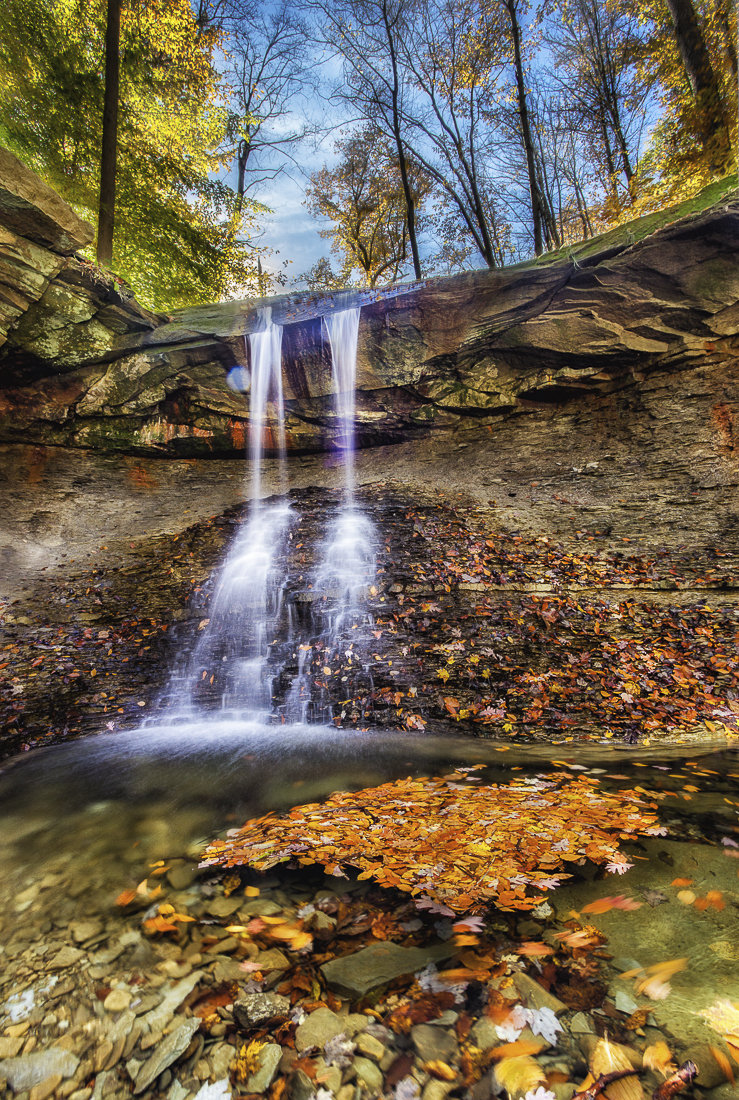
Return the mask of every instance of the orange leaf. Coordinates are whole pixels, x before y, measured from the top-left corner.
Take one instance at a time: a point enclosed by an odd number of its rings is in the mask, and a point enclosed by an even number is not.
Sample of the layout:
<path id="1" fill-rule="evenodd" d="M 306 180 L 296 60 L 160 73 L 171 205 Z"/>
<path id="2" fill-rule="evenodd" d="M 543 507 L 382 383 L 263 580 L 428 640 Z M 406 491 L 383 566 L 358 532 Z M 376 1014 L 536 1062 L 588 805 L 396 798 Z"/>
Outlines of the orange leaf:
<path id="1" fill-rule="evenodd" d="M 440 1080 L 449 1082 L 457 1079 L 457 1072 L 447 1064 L 440 1060 L 433 1060 L 424 1064 L 423 1069 L 432 1076 Z"/>
<path id="2" fill-rule="evenodd" d="M 540 942 L 524 942 L 518 945 L 516 949 L 517 954 L 529 957 L 545 956 L 554 953 L 555 949 L 550 946 Z"/>
<path id="3" fill-rule="evenodd" d="M 539 1054 L 544 1048 L 544 1043 L 538 1043 L 533 1040 L 519 1040 L 501 1045 L 492 1049 L 491 1053 L 493 1060 L 500 1061 L 508 1058 Z"/>
<path id="4" fill-rule="evenodd" d="M 712 1045 L 708 1045 L 712 1055 L 724 1073 L 729 1082 L 733 1085 L 735 1081 L 733 1069 L 731 1063 L 722 1050 Z"/>

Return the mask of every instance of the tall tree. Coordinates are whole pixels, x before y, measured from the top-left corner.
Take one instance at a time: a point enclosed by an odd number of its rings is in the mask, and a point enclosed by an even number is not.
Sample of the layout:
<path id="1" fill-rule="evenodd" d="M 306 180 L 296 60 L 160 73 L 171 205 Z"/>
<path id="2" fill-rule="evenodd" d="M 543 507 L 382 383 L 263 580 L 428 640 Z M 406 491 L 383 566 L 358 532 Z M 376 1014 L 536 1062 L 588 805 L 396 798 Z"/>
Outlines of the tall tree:
<path id="1" fill-rule="evenodd" d="M 332 252 L 340 257 L 340 274 L 335 277 L 328 272 L 324 263 L 310 273 L 314 285 L 319 279 L 325 284 L 329 278 L 346 286 L 355 273 L 359 275 L 360 283 L 372 287 L 397 280 L 409 258 L 409 237 L 404 186 L 392 143 L 371 123 L 337 142 L 335 148 L 341 159 L 335 167 L 322 169 L 311 176 L 311 186 L 306 190 L 308 210 L 316 217 L 323 216 L 332 220 L 332 227 L 320 230 L 321 236 L 332 239 Z M 430 186 L 424 172 L 411 161 L 406 165 L 415 211 L 420 210 Z"/>
<path id="2" fill-rule="evenodd" d="M 360 116 L 380 128 L 393 143 L 402 187 L 406 211 L 405 217 L 415 276 L 421 279 L 422 272 L 416 221 L 416 210 L 410 172 L 404 118 L 404 95 L 406 91 L 402 77 L 400 55 L 404 40 L 410 37 L 411 0 L 311 0 L 313 8 L 319 13 L 323 40 L 343 60 L 345 75 L 345 99 Z"/>
<path id="3" fill-rule="evenodd" d="M 534 147 L 529 119 L 528 101 L 521 45 L 521 33 L 518 6 L 518 0 L 503 0 L 510 22 L 510 29 L 513 51 L 513 60 L 516 91 L 516 100 L 520 124 L 521 138 L 525 155 L 531 206 L 535 255 L 540 256 L 543 251 L 542 224 L 542 198 L 537 175 Z"/>
<path id="4" fill-rule="evenodd" d="M 729 11 L 727 0 L 694 0 L 691 4 L 684 0 L 673 11 L 664 0 L 644 0 L 642 13 L 647 33 L 641 61 L 644 76 L 661 110 L 639 170 L 641 194 L 638 210 L 650 210 L 692 194 L 711 180 L 735 170 L 739 136 L 737 132 L 736 15 Z"/>
<path id="5" fill-rule="evenodd" d="M 97 263 L 105 268 L 112 265 L 114 228 L 118 133 L 118 117 L 120 86 L 120 34 L 121 0 L 108 0 L 105 39 L 105 78 L 100 169 L 100 185 L 97 239 Z"/>
<path id="6" fill-rule="evenodd" d="M 188 0 L 122 0 L 121 11 L 118 125 L 112 269 L 129 282 L 143 302 L 157 309 L 198 301 L 212 301 L 238 285 L 248 283 L 256 267 L 255 256 L 235 235 L 235 193 L 218 180 L 225 116 L 214 60 L 219 39 L 212 27 L 199 25 Z M 35 169 L 85 216 L 94 221 L 100 202 L 107 0 L 78 4 L 60 0 L 9 0 L 0 7 L 0 138 Z M 240 215 L 247 220 L 256 213 L 252 203 Z"/>
<path id="7" fill-rule="evenodd" d="M 730 143 L 726 116 L 722 99 L 719 81 L 716 75 L 696 11 L 691 0 L 664 0 L 670 14 L 681 59 L 696 105 L 703 138 L 707 145 L 716 168 L 720 169 L 726 165 L 726 156 Z"/>

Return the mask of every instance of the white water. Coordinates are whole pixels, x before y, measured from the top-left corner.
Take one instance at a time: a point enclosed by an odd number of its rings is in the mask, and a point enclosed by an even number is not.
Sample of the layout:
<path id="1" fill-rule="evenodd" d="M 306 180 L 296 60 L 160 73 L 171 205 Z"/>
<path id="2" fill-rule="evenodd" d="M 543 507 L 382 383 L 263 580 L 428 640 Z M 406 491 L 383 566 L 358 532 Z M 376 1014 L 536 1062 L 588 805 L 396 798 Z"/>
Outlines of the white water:
<path id="1" fill-rule="evenodd" d="M 375 575 L 375 530 L 369 518 L 355 505 L 354 492 L 355 409 L 357 342 L 360 310 L 353 309 L 326 318 L 332 353 L 335 416 L 339 426 L 338 444 L 344 455 L 345 494 L 337 514 L 329 522 L 315 571 L 304 587 L 313 589 L 308 620 L 293 613 L 288 596 L 287 548 L 295 515 L 287 503 L 263 503 L 263 458 L 267 451 L 278 455 L 284 488 L 286 471 L 285 422 L 281 359 L 282 329 L 271 322 L 271 310 L 261 310 L 259 331 L 249 336 L 251 371 L 248 453 L 251 481 L 251 503 L 248 518 L 241 527 L 216 578 L 208 612 L 199 625 L 196 644 L 185 669 L 171 684 L 169 722 L 192 724 L 225 720 L 261 725 L 277 721 L 299 723 L 309 720 L 325 723 L 335 718 L 326 691 L 312 687 L 311 660 L 318 652 L 329 656 L 340 649 L 350 666 L 359 667 L 360 657 L 352 652 L 372 623 L 365 600 Z M 284 684 L 280 678 L 291 660 L 298 668 Z"/>
<path id="2" fill-rule="evenodd" d="M 334 409 L 338 426 L 337 447 L 343 451 L 345 476 L 343 503 L 336 517 L 329 526 L 322 548 L 321 558 L 313 579 L 313 588 L 320 598 L 314 604 L 314 619 L 321 627 L 318 642 L 329 657 L 339 649 L 350 662 L 355 659 L 353 646 L 361 640 L 362 630 L 372 624 L 372 618 L 366 607 L 366 598 L 376 573 L 375 553 L 376 533 L 371 520 L 356 506 L 354 466 L 355 448 L 357 350 L 360 310 L 352 309 L 326 316 L 325 321 L 331 346 L 334 389 Z M 325 699 L 312 700 L 313 711 L 327 721 L 334 717 Z M 293 686 L 293 694 L 305 702 L 305 680 L 300 674 Z"/>
<path id="3" fill-rule="evenodd" d="M 286 503 L 263 505 L 262 464 L 266 449 L 277 453 L 284 481 L 285 455 L 284 406 L 281 357 L 282 327 L 272 323 L 270 308 L 260 311 L 260 330 L 249 336 L 251 366 L 248 453 L 251 475 L 251 502 L 248 520 L 240 529 L 217 578 L 208 613 L 185 674 L 174 693 L 177 712 L 191 721 L 204 709 L 217 707 L 232 718 L 267 721 L 272 709 L 272 686 L 268 668 L 270 647 L 280 633 L 283 617 L 283 595 L 286 578 L 282 561 L 293 514 Z"/>
<path id="4" fill-rule="evenodd" d="M 251 385 L 249 415 L 248 451 L 252 482 L 252 512 L 259 511 L 262 489 L 262 463 L 264 452 L 268 449 L 278 454 L 283 491 L 284 490 L 286 449 L 284 399 L 283 395 L 281 351 L 283 326 L 273 324 L 271 318 L 271 307 L 259 311 L 262 328 L 248 337 L 251 357 Z M 266 419 L 270 397 L 271 403 L 272 421 L 277 426 L 267 428 Z"/>
<path id="5" fill-rule="evenodd" d="M 335 397 L 335 411 L 338 423 L 337 447 L 344 451 L 345 465 L 345 482 L 346 506 L 352 507 L 355 487 L 354 466 L 356 398 L 356 367 L 360 309 L 355 308 L 328 315 L 324 318 L 332 351 L 332 368 Z"/>
<path id="6" fill-rule="evenodd" d="M 314 586 L 334 598 L 336 609 L 331 616 L 329 629 L 339 635 L 348 617 L 357 611 L 375 575 L 375 530 L 369 518 L 356 508 L 354 499 L 355 483 L 354 468 L 355 444 L 357 348 L 360 313 L 358 307 L 325 317 L 332 353 L 332 365 L 335 393 L 335 411 L 339 427 L 338 445 L 345 453 L 345 487 L 344 504 L 328 533 Z"/>

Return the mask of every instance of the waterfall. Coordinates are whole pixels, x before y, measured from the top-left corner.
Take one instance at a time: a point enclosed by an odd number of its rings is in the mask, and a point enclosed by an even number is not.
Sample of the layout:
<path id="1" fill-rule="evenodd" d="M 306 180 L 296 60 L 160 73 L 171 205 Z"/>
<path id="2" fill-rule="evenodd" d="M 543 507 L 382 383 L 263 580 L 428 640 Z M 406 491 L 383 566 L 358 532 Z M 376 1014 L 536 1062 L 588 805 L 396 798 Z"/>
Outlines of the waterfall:
<path id="1" fill-rule="evenodd" d="M 313 588 L 318 597 L 312 604 L 312 619 L 321 629 L 316 647 L 330 655 L 340 650 L 348 657 L 347 645 L 351 649 L 360 638 L 351 632 L 372 624 L 372 618 L 366 609 L 365 600 L 375 575 L 375 530 L 371 520 L 356 507 L 354 460 L 355 453 L 356 369 L 360 308 L 355 308 L 330 315 L 325 318 L 331 348 L 334 389 L 334 411 L 338 425 L 337 444 L 344 456 L 344 499 L 336 517 L 330 525 L 322 547 L 321 558 L 313 579 Z M 324 700 L 312 700 L 313 710 L 326 720 L 333 717 Z M 293 686 L 293 697 L 305 702 L 305 680 L 299 675 Z"/>
<path id="2" fill-rule="evenodd" d="M 326 722 L 334 719 L 328 689 L 314 684 L 312 669 L 340 652 L 350 668 L 359 668 L 360 652 L 372 622 L 364 601 L 375 574 L 375 530 L 369 518 L 356 506 L 354 469 L 356 362 L 360 309 L 331 314 L 325 321 L 331 346 L 337 446 L 344 456 L 344 494 L 337 511 L 329 521 L 310 584 L 309 615 L 297 611 L 307 592 L 290 592 L 286 554 L 295 514 L 284 500 L 274 504 L 263 503 L 263 466 L 265 453 L 277 454 L 283 491 L 286 485 L 286 446 L 281 354 L 282 329 L 272 322 L 270 308 L 260 310 L 258 330 L 249 336 L 250 376 L 248 452 L 251 481 L 249 513 L 215 579 L 207 617 L 199 623 L 197 641 L 183 671 L 171 682 L 170 701 L 174 703 L 174 720 L 191 720 L 215 715 L 241 722 Z M 247 372 L 243 369 L 233 385 L 241 384 Z"/>
<path id="3" fill-rule="evenodd" d="M 281 477 L 284 485 L 286 456 L 281 354 L 282 327 L 271 323 L 271 308 L 260 310 L 260 329 L 249 336 L 251 366 L 248 453 L 251 475 L 251 502 L 247 521 L 240 529 L 217 578 L 208 614 L 185 675 L 185 707 L 189 714 L 200 708 L 219 708 L 233 717 L 267 719 L 272 708 L 272 686 L 269 674 L 269 649 L 284 627 L 285 546 L 294 515 L 286 502 L 265 506 L 262 501 L 263 456 L 267 449 L 277 453 Z M 267 426 L 268 409 L 271 413 L 271 426 Z"/>
<path id="4" fill-rule="evenodd" d="M 265 447 L 265 422 L 270 390 L 276 415 L 277 429 L 270 429 L 270 449 L 278 454 L 280 477 L 284 491 L 285 485 L 286 445 L 281 353 L 282 343 L 282 326 L 273 324 L 271 317 L 271 307 L 259 310 L 260 330 L 248 335 L 251 363 L 251 386 L 249 416 L 248 455 L 250 463 L 252 486 L 252 512 L 259 511 L 262 488 L 262 464 Z"/>
<path id="5" fill-rule="evenodd" d="M 356 367 L 360 309 L 355 308 L 328 315 L 324 319 L 328 333 L 332 357 L 332 368 L 335 396 L 334 404 L 338 425 L 338 447 L 344 451 L 345 467 L 345 490 L 347 506 L 352 506 L 355 486 L 354 469 L 356 386 Z"/>

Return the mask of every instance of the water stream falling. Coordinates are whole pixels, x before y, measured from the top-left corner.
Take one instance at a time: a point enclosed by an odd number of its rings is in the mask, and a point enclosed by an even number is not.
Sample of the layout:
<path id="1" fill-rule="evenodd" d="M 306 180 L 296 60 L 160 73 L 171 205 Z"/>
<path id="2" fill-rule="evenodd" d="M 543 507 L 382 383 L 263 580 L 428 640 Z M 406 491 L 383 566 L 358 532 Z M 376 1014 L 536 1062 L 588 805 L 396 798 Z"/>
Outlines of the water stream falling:
<path id="1" fill-rule="evenodd" d="M 220 709 L 226 717 L 264 721 L 270 716 L 272 691 L 268 667 L 269 647 L 279 632 L 283 616 L 283 592 L 286 578 L 282 562 L 284 546 L 294 516 L 286 502 L 265 505 L 262 499 L 263 458 L 267 450 L 277 454 L 282 482 L 285 478 L 285 433 L 281 359 L 282 327 L 272 323 L 270 308 L 260 311 L 261 328 L 249 336 L 251 380 L 248 453 L 251 476 L 251 502 L 247 521 L 240 530 L 216 580 L 208 615 L 185 674 L 180 708 L 190 720 L 202 709 Z"/>
<path id="2" fill-rule="evenodd" d="M 344 494 L 341 507 L 328 528 L 313 581 L 313 591 L 316 597 L 312 605 L 312 618 L 320 632 L 316 644 L 329 662 L 340 649 L 350 664 L 359 659 L 354 649 L 372 621 L 366 607 L 366 595 L 375 575 L 375 531 L 372 522 L 356 505 L 354 472 L 356 405 L 356 368 L 360 309 L 356 308 L 329 315 L 324 318 L 331 346 L 334 393 L 334 410 L 337 423 L 336 448 L 342 452 L 344 461 Z M 306 667 L 308 655 L 301 651 L 299 672 L 292 689 L 292 699 L 302 702 L 302 714 L 306 714 L 307 680 Z M 325 722 L 335 717 L 323 696 L 309 701 L 314 716 Z"/>
<path id="3" fill-rule="evenodd" d="M 272 323 L 270 309 L 261 310 L 259 330 L 249 336 L 251 370 L 248 455 L 251 480 L 250 510 L 215 580 L 207 618 L 202 620 L 194 650 L 171 687 L 168 721 L 198 721 L 206 717 L 251 723 L 306 722 L 326 723 L 335 717 L 321 688 L 317 694 L 311 680 L 311 665 L 318 654 L 324 663 L 341 648 L 346 656 L 361 638 L 361 628 L 371 625 L 364 598 L 375 574 L 374 526 L 356 505 L 354 471 L 356 359 L 360 309 L 351 309 L 325 319 L 332 352 L 335 415 L 338 427 L 336 444 L 344 459 L 344 493 L 338 512 L 329 522 L 312 575 L 304 581 L 305 591 L 291 594 L 286 552 L 296 514 L 283 499 L 271 504 L 263 500 L 263 465 L 266 452 L 277 456 L 283 493 L 286 487 L 286 445 L 281 353 L 282 327 Z M 302 596 L 309 613 L 296 614 L 295 601 Z"/>

